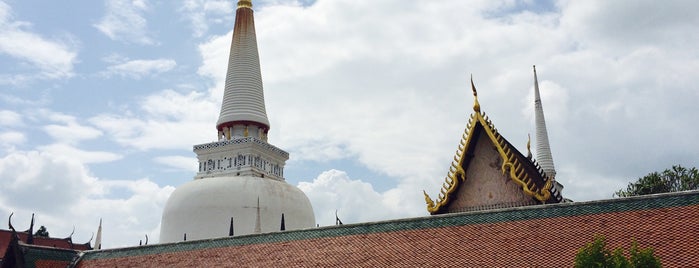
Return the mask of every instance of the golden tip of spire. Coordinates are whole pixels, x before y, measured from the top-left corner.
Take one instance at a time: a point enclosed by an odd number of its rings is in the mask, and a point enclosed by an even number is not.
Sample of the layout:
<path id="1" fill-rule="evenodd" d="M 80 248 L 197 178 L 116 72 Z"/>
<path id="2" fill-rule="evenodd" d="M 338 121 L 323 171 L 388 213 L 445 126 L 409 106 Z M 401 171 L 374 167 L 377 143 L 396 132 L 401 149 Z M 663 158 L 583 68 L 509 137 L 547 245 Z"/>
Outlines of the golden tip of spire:
<path id="1" fill-rule="evenodd" d="M 252 1 L 250 0 L 239 0 L 237 4 L 237 8 L 252 8 Z"/>
<path id="2" fill-rule="evenodd" d="M 474 84 L 473 79 L 472 73 L 471 75 L 471 84 L 472 90 L 474 97 L 474 106 L 473 108 L 475 112 L 480 112 L 480 105 L 477 98 L 477 91 Z"/>

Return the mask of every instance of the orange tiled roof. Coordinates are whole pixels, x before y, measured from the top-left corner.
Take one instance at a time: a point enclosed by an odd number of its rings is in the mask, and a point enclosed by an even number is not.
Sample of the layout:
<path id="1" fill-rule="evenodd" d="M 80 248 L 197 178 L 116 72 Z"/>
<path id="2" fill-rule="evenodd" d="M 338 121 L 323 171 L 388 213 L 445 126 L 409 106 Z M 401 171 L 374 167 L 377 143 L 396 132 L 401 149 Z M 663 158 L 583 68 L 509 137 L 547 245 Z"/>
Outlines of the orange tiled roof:
<path id="1" fill-rule="evenodd" d="M 567 203 L 452 214 L 379 222 L 347 225 L 255 235 L 86 252 L 75 267 L 200 267 L 205 266 L 230 267 L 431 267 L 571 267 L 576 251 L 599 234 L 605 236 L 610 247 L 622 246 L 628 248 L 632 239 L 636 239 L 641 247 L 653 247 L 665 267 L 699 267 L 699 221 L 699 191 L 587 202 Z"/>
<path id="2" fill-rule="evenodd" d="M 65 238 L 57 238 L 49 237 L 33 236 L 33 245 L 49 247 L 68 249 L 83 250 L 91 250 L 92 248 L 89 243 L 81 244 L 73 244 L 71 237 Z M 10 243 L 12 235 L 12 230 L 0 230 L 0 257 L 4 256 Z M 20 241 L 27 242 L 28 233 L 24 232 L 17 232 Z"/>

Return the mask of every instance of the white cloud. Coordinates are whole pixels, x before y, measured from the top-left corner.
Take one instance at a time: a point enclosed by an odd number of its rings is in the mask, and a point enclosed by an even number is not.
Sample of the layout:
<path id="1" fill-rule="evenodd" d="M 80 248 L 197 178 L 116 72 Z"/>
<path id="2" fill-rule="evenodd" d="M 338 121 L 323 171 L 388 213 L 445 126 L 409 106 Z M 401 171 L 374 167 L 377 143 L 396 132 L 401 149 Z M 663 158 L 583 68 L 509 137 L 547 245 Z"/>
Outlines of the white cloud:
<path id="1" fill-rule="evenodd" d="M 147 0 L 106 0 L 106 8 L 105 15 L 98 24 L 94 25 L 100 31 L 111 39 L 128 43 L 133 43 L 151 45 L 156 44 L 156 41 L 149 37 L 147 26 L 147 20 L 144 13 L 149 9 Z"/>
<path id="2" fill-rule="evenodd" d="M 7 110 L 0 110 L 0 126 L 16 126 L 21 124 L 22 122 L 22 116 L 18 113 L 13 111 Z"/>
<path id="3" fill-rule="evenodd" d="M 129 60 L 109 66 L 104 74 L 108 76 L 117 75 L 124 77 L 129 77 L 139 79 L 145 76 L 152 76 L 169 71 L 176 67 L 176 61 L 171 59 L 161 59 L 147 60 L 141 59 L 139 60 Z"/>
<path id="4" fill-rule="evenodd" d="M 42 128 L 49 136 L 60 142 L 64 142 L 70 144 L 74 144 L 80 141 L 100 137 L 103 133 L 99 130 L 95 128 L 79 124 L 75 117 L 49 111 L 43 111 L 43 113 L 50 113 L 44 115 L 49 117 L 49 120 L 64 124 L 48 124 Z"/>
<path id="5" fill-rule="evenodd" d="M 160 149 L 178 149 L 189 148 L 193 145 L 212 141 L 216 139 L 215 121 L 218 114 L 218 106 L 206 96 L 197 92 L 191 92 L 185 95 L 168 89 L 148 96 L 141 101 L 137 112 L 130 114 L 138 114 L 139 116 L 108 114 L 103 114 L 93 117 L 88 121 L 104 131 L 119 144 L 141 150 Z"/>
<path id="6" fill-rule="evenodd" d="M 225 77 L 228 60 L 231 38 L 233 32 L 232 30 L 224 35 L 211 37 L 205 42 L 198 46 L 198 51 L 202 58 L 202 64 L 198 69 L 197 73 L 202 76 L 213 79 L 215 81 L 224 81 Z"/>
<path id="7" fill-rule="evenodd" d="M 155 157 L 154 161 L 163 165 L 168 166 L 174 168 L 178 170 L 190 172 L 195 173 L 198 169 L 198 162 L 195 157 L 173 156 L 162 156 L 160 157 Z"/>
<path id="8" fill-rule="evenodd" d="M 33 152 L 14 152 L 0 159 L 0 176 L 5 183 L 1 186 L 6 193 L 2 197 L 3 204 L 22 209 L 33 209 L 38 212 L 61 211 L 78 203 L 79 199 L 76 196 L 93 194 L 97 190 L 95 184 L 96 179 L 88 175 L 87 170 L 78 161 L 45 153 Z"/>
<path id="9" fill-rule="evenodd" d="M 0 54 L 6 54 L 21 61 L 29 64 L 38 70 L 39 73 L 35 75 L 30 74 L 0 75 L 0 83 L 21 83 L 35 76 L 40 78 L 51 79 L 70 78 L 73 74 L 73 66 L 77 58 L 77 54 L 74 48 L 64 42 L 57 40 L 49 40 L 36 33 L 31 31 L 31 23 L 15 20 L 12 16 L 12 10 L 10 6 L 4 2 L 0 2 Z"/>
<path id="10" fill-rule="evenodd" d="M 360 180 L 351 179 L 344 171 L 334 170 L 328 170 L 319 175 L 311 182 L 300 182 L 298 186 L 307 196 L 313 205 L 316 221 L 321 225 L 330 225 L 335 224 L 335 211 L 337 210 L 339 218 L 345 223 L 356 223 L 414 216 L 416 209 L 407 204 L 396 207 L 396 189 L 381 193 L 374 190 L 370 183 Z"/>
<path id="11" fill-rule="evenodd" d="M 215 1 L 194 0 L 185 0 L 180 10 L 184 15 L 192 24 L 193 36 L 198 37 L 203 36 L 208 30 L 210 24 L 220 24 L 228 21 L 233 18 L 230 16 L 234 10 L 234 1 L 214 0 Z"/>
<path id="12" fill-rule="evenodd" d="M 115 153 L 100 151 L 88 151 L 82 150 L 67 144 L 56 143 L 54 144 L 36 147 L 39 151 L 46 152 L 53 155 L 58 155 L 72 159 L 84 164 L 109 162 L 121 159 L 123 156 Z"/>
<path id="13" fill-rule="evenodd" d="M 10 147 L 24 143 L 27 139 L 25 134 L 21 132 L 15 131 L 7 131 L 3 132 L 0 132 L 0 148 L 3 147 Z"/>
<path id="14" fill-rule="evenodd" d="M 668 5 L 655 15 L 653 3 L 624 4 L 592 1 L 583 3 L 563 2 L 549 12 L 534 13 L 525 9 L 501 12 L 512 8 L 496 3 L 465 3 L 461 1 L 443 1 L 432 3 L 385 1 L 362 3 L 354 1 L 320 1 L 309 7 L 289 5 L 263 7 L 255 13 L 267 107 L 272 126 L 270 141 L 291 152 L 291 158 L 312 160 L 354 158 L 378 173 L 397 179 L 399 189 L 418 188 L 419 179 L 432 182 L 424 186 L 429 193 L 438 191 L 471 109 L 472 102 L 467 75 L 473 72 L 482 107 L 505 137 L 522 150 L 528 133 L 533 133 L 531 99 L 533 80 L 531 65 L 537 65 L 549 133 L 560 178 L 590 179 L 604 188 L 603 193 L 587 193 L 583 187 L 570 186 L 564 190 L 580 201 L 610 196 L 617 186 L 653 170 L 661 170 L 675 163 L 689 163 L 699 155 L 676 152 L 699 149 L 699 143 L 680 138 L 694 131 L 690 123 L 698 114 L 692 103 L 698 96 L 695 89 L 699 58 L 690 40 L 699 38 L 697 32 L 690 29 L 696 17 L 679 15 L 695 9 L 694 5 Z M 223 84 L 230 32 L 199 46 L 204 62 L 198 72 Z M 600 21 L 612 21 L 619 30 L 631 27 L 638 16 L 651 20 L 667 19 L 650 32 L 632 30 L 617 36 Z M 592 11 L 609 9 L 615 14 L 630 6 L 642 16 L 599 15 Z M 575 9 L 580 5 L 594 6 L 589 10 Z M 379 178 L 365 178 L 373 182 Z"/>
<path id="15" fill-rule="evenodd" d="M 605 51 L 622 51 L 632 46 L 659 46 L 685 49 L 694 45 L 699 39 L 696 34 L 687 34 L 699 21 L 695 15 L 699 8 L 699 4 L 692 1 L 675 1 L 660 5 L 653 1 L 642 0 L 644 1 L 627 2 L 623 1 L 615 2 L 595 1 L 577 2 L 571 1 L 561 2 L 560 6 L 564 15 L 561 20 L 562 27 L 566 28 L 581 41 L 582 45 Z"/>
<path id="16" fill-rule="evenodd" d="M 4 194 L 0 198 L 0 210 L 4 216 L 14 211 L 13 223 L 17 228 L 25 228 L 28 224 L 31 213 L 36 213 L 37 225 L 45 225 L 53 237 L 67 237 L 73 227 L 77 230 L 72 240 L 77 243 L 87 242 L 96 229 L 100 218 L 103 218 L 103 242 L 106 247 L 138 245 L 138 239 L 144 239 L 144 234 L 149 234 L 151 241 L 158 241 L 157 230 L 160 220 L 160 212 L 167 198 L 174 188 L 170 186 L 161 187 L 147 179 L 131 180 L 106 180 L 93 177 L 85 166 L 74 159 L 41 152 L 15 152 L 0 159 L 0 179 L 4 182 L 0 187 Z"/>

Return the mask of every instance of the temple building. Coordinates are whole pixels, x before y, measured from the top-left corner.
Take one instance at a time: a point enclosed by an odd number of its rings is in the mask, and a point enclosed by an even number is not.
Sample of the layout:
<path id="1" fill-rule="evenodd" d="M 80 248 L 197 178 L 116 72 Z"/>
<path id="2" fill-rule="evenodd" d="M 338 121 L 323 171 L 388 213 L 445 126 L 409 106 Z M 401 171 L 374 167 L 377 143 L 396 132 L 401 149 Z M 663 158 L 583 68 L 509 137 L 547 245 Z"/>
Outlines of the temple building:
<path id="1" fill-rule="evenodd" d="M 527 143 L 527 155 L 520 152 L 498 132 L 493 123 L 482 111 L 473 79 L 470 86 L 474 97 L 473 111 L 440 192 L 435 201 L 423 191 L 429 216 L 317 227 L 309 199 L 298 189 L 285 182 L 283 170 L 288 153 L 266 142 L 270 127 L 265 108 L 251 1 L 239 0 L 237 9 L 221 111 L 216 127 L 218 141 L 193 146 L 199 162 L 199 170 L 193 180 L 177 188 L 166 203 L 162 217 L 160 243 L 99 250 L 100 226 L 94 251 L 65 250 L 47 247 L 26 247 L 15 234 L 15 245 L 5 256 L 16 256 L 14 261 L 1 267 L 305 267 L 572 267 L 577 251 L 600 235 L 613 247 L 630 245 L 635 240 L 640 248 L 652 247 L 664 267 L 699 267 L 699 191 L 692 191 L 584 202 L 566 202 L 561 194 L 562 186 L 557 181 L 546 130 L 536 74 L 534 69 L 537 156 L 535 160 Z"/>
<path id="2" fill-rule="evenodd" d="M 271 127 L 266 113 L 254 22 L 252 3 L 248 0 L 238 1 L 220 115 L 216 125 L 218 141 L 193 146 L 199 162 L 199 169 L 194 180 L 178 187 L 169 197 L 162 215 L 160 242 L 163 243 L 288 230 L 316 227 L 312 206 L 302 191 L 286 182 L 284 176 L 284 166 L 289 157 L 287 152 L 268 143 L 267 135 Z"/>
<path id="3" fill-rule="evenodd" d="M 427 210 L 432 214 L 438 214 L 543 204 L 558 203 L 564 200 L 559 190 L 563 188 L 554 179 L 555 173 L 546 131 L 535 68 L 534 70 L 535 84 L 535 103 L 537 134 L 537 154 L 543 157 L 546 168 L 542 168 L 532 157 L 529 142 L 527 146 L 528 153 L 526 157 L 521 153 L 497 131 L 492 122 L 481 109 L 477 96 L 476 87 L 471 79 L 471 86 L 474 97 L 474 112 L 471 116 L 458 147 L 452 163 L 436 201 L 433 201 L 427 193 L 423 191 L 427 205 Z"/>
<path id="4" fill-rule="evenodd" d="M 51 236 L 36 235 L 34 231 L 34 217 L 33 213 L 29 228 L 24 231 L 17 231 L 12 224 L 12 213 L 8 219 L 8 230 L 0 230 L 0 267 L 41 267 L 46 264 L 49 267 L 66 267 L 74 260 L 81 251 L 92 250 L 91 241 L 84 243 L 73 243 L 72 237 L 72 233 L 67 237 L 63 238 L 49 237 Z"/>

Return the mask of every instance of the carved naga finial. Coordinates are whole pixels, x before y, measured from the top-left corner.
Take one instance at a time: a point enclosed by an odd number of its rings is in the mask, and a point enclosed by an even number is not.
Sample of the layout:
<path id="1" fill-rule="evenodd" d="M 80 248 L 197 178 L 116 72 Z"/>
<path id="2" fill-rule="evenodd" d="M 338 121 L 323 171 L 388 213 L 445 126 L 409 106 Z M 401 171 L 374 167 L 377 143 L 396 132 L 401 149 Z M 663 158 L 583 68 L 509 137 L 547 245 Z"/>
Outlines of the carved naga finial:
<path id="1" fill-rule="evenodd" d="M 471 75 L 471 79 L 470 79 L 472 90 L 474 97 L 474 108 L 473 106 L 474 111 L 480 113 L 480 105 L 477 98 L 477 91 L 474 84 L 472 73 Z"/>
<path id="2" fill-rule="evenodd" d="M 435 207 L 435 203 L 434 202 L 429 196 L 426 192 L 426 191 L 423 190 L 424 197 L 427 205 L 429 209 L 430 208 Z"/>
<path id="3" fill-rule="evenodd" d="M 9 216 L 8 219 L 8 225 L 9 229 L 10 229 L 15 232 L 17 231 L 15 229 L 11 222 L 11 219 L 14 213 L 13 211 Z"/>

